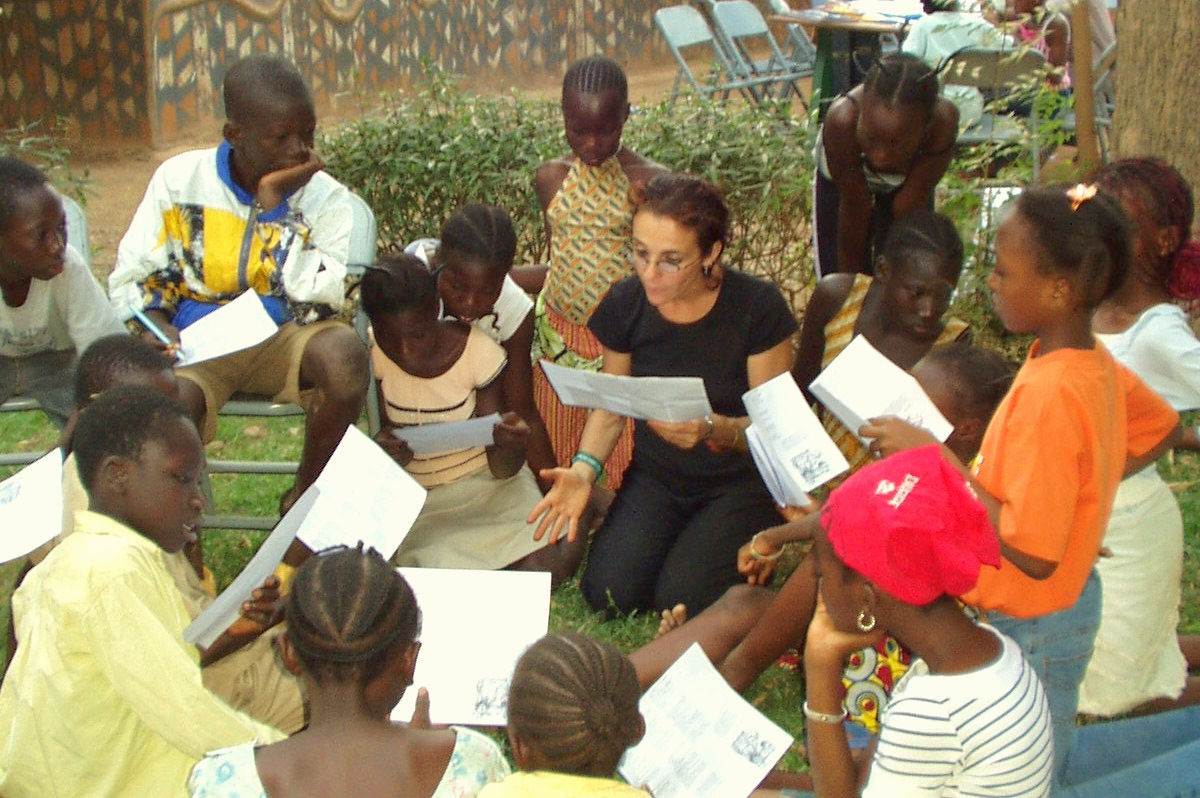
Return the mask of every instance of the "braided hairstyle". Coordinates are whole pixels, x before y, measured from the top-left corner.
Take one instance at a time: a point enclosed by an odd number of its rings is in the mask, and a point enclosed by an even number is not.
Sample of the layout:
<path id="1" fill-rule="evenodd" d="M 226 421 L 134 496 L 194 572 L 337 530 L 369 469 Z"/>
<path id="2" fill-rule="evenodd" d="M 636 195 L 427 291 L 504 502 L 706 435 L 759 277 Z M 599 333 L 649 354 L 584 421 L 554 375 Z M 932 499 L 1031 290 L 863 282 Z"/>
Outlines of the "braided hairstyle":
<path id="1" fill-rule="evenodd" d="M 8 223 L 9 217 L 20 196 L 46 185 L 49 181 L 46 175 L 38 168 L 16 157 L 6 156 L 0 158 L 0 232 L 2 232 Z"/>
<path id="2" fill-rule="evenodd" d="M 864 80 L 864 102 L 868 95 L 878 98 L 890 107 L 909 107 L 922 110 L 927 118 L 931 116 L 939 96 L 940 87 L 936 72 L 917 56 L 907 53 L 893 53 L 878 58 L 869 69 Z"/>
<path id="3" fill-rule="evenodd" d="M 1011 204 L 1031 234 L 1029 243 L 1035 251 L 1038 269 L 1044 274 L 1066 277 L 1075 283 L 1079 294 L 1087 309 L 1093 309 L 1117 290 L 1123 282 L 1132 262 L 1132 225 L 1117 200 L 1103 192 L 1080 202 L 1073 201 L 1068 195 L 1067 183 L 1028 188 Z"/>
<path id="4" fill-rule="evenodd" d="M 163 351 L 140 337 L 121 332 L 95 339 L 79 357 L 73 377 L 74 403 L 76 407 L 83 407 L 108 388 L 122 375 L 137 373 L 155 374 L 171 370 L 172 362 Z"/>
<path id="5" fill-rule="evenodd" d="M 427 310 L 435 316 L 437 311 L 437 298 L 436 279 L 419 259 L 407 253 L 395 253 L 383 256 L 373 265 L 366 269 L 359 285 L 362 308 L 373 323 L 386 316 L 409 311 Z"/>
<path id="6" fill-rule="evenodd" d="M 638 707 L 640 690 L 635 669 L 627 657 L 610 644 L 572 632 L 548 635 L 531 646 L 521 657 L 514 670 L 508 701 L 508 731 L 536 752 L 545 768 L 558 772 L 597 776 L 612 776 L 624 751 L 638 740 L 642 729 Z"/>
<path id="7" fill-rule="evenodd" d="M 356 548 L 338 547 L 320 552 L 297 570 L 286 604 L 287 631 L 293 648 L 303 668 L 318 682 L 357 682 L 364 685 L 380 673 L 388 662 L 390 649 L 398 640 L 408 646 L 415 641 L 420 631 L 420 612 L 412 589 L 400 574 L 374 548 L 364 551 L 361 542 Z"/>
<path id="8" fill-rule="evenodd" d="M 938 272 L 956 282 L 963 266 L 964 246 L 954 223 L 944 214 L 922 209 L 908 213 L 898 219 L 891 225 L 881 251 L 881 257 L 889 263 L 895 271 L 914 261 L 923 258 L 933 258 L 939 265 Z"/>
<path id="9" fill-rule="evenodd" d="M 562 91 L 564 104 L 569 91 L 581 94 L 597 94 L 615 91 L 619 93 L 622 105 L 628 103 L 628 87 L 627 78 L 622 68 L 615 60 L 602 56 L 591 56 L 573 62 L 568 68 L 564 76 Z"/>
<path id="10" fill-rule="evenodd" d="M 1159 228 L 1169 228 L 1177 231 L 1178 245 L 1169 252 L 1147 253 L 1155 259 L 1153 278 L 1174 297 L 1189 300 L 1200 298 L 1200 243 L 1190 239 L 1194 213 L 1194 205 L 1191 187 L 1176 168 L 1161 159 L 1148 157 L 1122 159 L 1100 167 L 1091 177 L 1102 191 L 1112 194 L 1124 205 Z"/>
<path id="11" fill-rule="evenodd" d="M 506 274 L 512 266 L 516 252 L 516 234 L 511 218 L 507 212 L 500 207 L 478 203 L 469 203 L 454 211 L 442 226 L 440 245 L 441 262 L 445 265 L 447 253 L 461 257 L 484 266 L 496 274 Z"/>

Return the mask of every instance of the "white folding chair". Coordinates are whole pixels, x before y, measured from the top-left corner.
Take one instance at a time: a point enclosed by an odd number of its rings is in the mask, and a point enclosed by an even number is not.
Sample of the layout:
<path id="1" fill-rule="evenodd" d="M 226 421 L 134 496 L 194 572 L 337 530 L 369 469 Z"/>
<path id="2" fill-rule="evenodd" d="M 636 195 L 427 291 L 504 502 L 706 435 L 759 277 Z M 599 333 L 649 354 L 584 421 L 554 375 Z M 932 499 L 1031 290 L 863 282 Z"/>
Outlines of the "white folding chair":
<path id="1" fill-rule="evenodd" d="M 813 63 L 795 63 L 784 55 L 761 13 L 749 0 L 720 0 L 710 5 L 715 28 L 725 46 L 736 75 L 745 79 L 766 78 L 770 81 L 763 86 L 763 95 L 769 95 L 774 87 L 779 87 L 779 95 L 782 99 L 793 93 L 805 103 L 797 81 L 813 75 Z M 765 47 L 769 58 L 755 60 L 751 53 L 751 47 Z"/>

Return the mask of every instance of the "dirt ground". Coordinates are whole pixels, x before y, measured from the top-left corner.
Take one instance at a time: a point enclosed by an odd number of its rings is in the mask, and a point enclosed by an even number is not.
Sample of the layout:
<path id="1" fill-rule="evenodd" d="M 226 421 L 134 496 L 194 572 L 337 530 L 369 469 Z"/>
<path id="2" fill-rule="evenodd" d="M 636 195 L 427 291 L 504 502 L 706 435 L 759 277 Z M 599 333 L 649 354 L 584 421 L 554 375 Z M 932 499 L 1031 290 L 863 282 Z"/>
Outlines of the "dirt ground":
<path id="1" fill-rule="evenodd" d="M 75 146 L 77 154 L 72 160 L 75 167 L 86 171 L 90 180 L 86 213 L 89 225 L 94 269 L 101 275 L 111 270 L 119 240 L 124 233 L 155 169 L 165 158 L 190 149 L 213 146 L 220 138 L 220 122 L 213 122 L 211 133 L 200 133 L 157 148 L 148 145 L 91 147 L 82 142 Z M 670 93 L 674 75 L 674 65 L 639 70 L 630 76 L 630 95 L 633 102 L 656 101 Z M 535 97 L 556 97 L 561 87 L 557 80 L 548 80 L 517 87 Z M 321 124 L 329 125 L 351 117 L 335 110 L 322 116 Z M 476 85 L 471 90 L 486 91 L 486 87 Z"/>

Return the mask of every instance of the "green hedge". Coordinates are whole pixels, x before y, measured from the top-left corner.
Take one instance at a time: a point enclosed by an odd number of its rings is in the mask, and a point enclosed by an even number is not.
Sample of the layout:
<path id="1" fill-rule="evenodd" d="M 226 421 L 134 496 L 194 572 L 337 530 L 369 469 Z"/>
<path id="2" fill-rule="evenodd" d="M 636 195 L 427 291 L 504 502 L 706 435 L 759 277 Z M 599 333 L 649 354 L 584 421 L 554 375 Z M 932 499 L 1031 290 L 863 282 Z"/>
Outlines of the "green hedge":
<path id="1" fill-rule="evenodd" d="M 482 201 L 502 206 L 512 214 L 518 235 L 517 263 L 545 262 L 547 243 L 534 189 L 534 173 L 540 163 L 568 152 L 558 102 L 509 94 L 477 96 L 459 90 L 444 74 L 430 71 L 427 85 L 413 94 L 390 96 L 377 112 L 325 134 L 319 146 L 330 172 L 363 196 L 376 212 L 382 248 L 394 249 L 418 237 L 435 236 L 444 218 L 466 201 Z M 725 262 L 773 280 L 801 314 L 812 281 L 811 202 L 815 124 L 786 106 L 761 108 L 740 102 L 710 103 L 687 96 L 634 109 L 623 136 L 628 147 L 672 169 L 704 176 L 722 187 L 733 214 L 732 240 Z M 986 145 L 960 154 L 938 191 L 938 207 L 957 221 L 967 247 L 967 264 L 953 312 L 971 322 L 980 343 L 1017 355 L 1025 339 L 1011 339 L 994 318 L 983 278 L 991 264 L 991 234 L 980 222 L 980 193 L 984 182 L 1026 183 L 1029 175 L 1028 158 L 1018 158 L 994 176 L 995 166 L 1023 148 Z M 1054 131 L 1044 132 L 1043 152 L 1052 150 Z"/>
<path id="2" fill-rule="evenodd" d="M 442 221 L 458 206 L 471 200 L 501 205 L 512 214 L 518 233 L 518 263 L 545 262 L 548 249 L 534 187 L 534 172 L 540 163 L 568 152 L 558 102 L 514 95 L 476 96 L 456 90 L 446 79 L 434 74 L 428 87 L 413 95 L 388 98 L 381 112 L 329 132 L 319 145 L 329 172 L 361 194 L 376 212 L 382 247 L 391 249 L 417 237 L 435 235 Z M 811 135 L 809 125 L 788 116 L 786 107 L 770 113 L 738 103 L 714 104 L 683 98 L 672 104 L 663 103 L 637 108 L 625 128 L 624 141 L 630 148 L 673 169 L 701 175 L 722 186 L 733 213 L 733 236 L 726 262 L 772 278 L 802 306 L 799 290 L 810 280 Z"/>

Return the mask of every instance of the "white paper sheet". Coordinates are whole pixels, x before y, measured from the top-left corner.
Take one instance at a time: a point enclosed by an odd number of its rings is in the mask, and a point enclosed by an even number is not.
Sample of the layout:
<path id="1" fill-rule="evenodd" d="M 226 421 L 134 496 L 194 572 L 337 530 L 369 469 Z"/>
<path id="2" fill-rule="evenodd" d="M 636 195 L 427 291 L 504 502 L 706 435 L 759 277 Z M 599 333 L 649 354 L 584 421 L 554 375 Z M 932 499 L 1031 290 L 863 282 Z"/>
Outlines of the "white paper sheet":
<path id="1" fill-rule="evenodd" d="M 254 290 L 248 290 L 240 296 L 200 319 L 180 332 L 179 355 L 176 366 L 191 365 L 252 347 L 269 338 L 277 332 L 278 327 L 267 313 Z"/>
<path id="2" fill-rule="evenodd" d="M 321 493 L 297 537 L 314 552 L 335 545 L 355 545 L 361 540 L 366 547 L 374 548 L 387 559 L 393 555 L 412 526 L 425 502 L 426 490 L 366 435 L 356 427 L 350 426 L 316 482 Z"/>
<path id="3" fill-rule="evenodd" d="M 618 771 L 632 785 L 647 786 L 656 798 L 738 798 L 749 795 L 792 744 L 792 737 L 756 710 L 730 687 L 713 667 L 698 644 L 694 644 L 643 694 L 639 706 L 647 725 L 644 739 L 624 754 Z"/>
<path id="4" fill-rule="evenodd" d="M 319 490 L 314 484 L 305 491 L 282 518 L 251 560 L 227 588 L 184 629 L 183 636 L 185 641 L 207 648 L 239 618 L 241 606 L 274 570 L 282 559 L 318 498 Z"/>
<path id="5" fill-rule="evenodd" d="M 494 443 L 494 426 L 502 421 L 498 412 L 487 416 L 452 422 L 434 423 L 393 428 L 392 433 L 395 437 L 406 442 L 413 453 L 419 455 L 454 451 L 479 446 L 488 446 Z"/>
<path id="6" fill-rule="evenodd" d="M 63 518 L 63 454 L 56 448 L 22 470 L 0 483 L 0 564 L 26 555 L 62 532 Z"/>
<path id="7" fill-rule="evenodd" d="M 811 393 L 850 430 L 865 442 L 857 432 L 871 417 L 896 416 L 928 431 L 938 440 L 944 442 L 954 429 L 913 377 L 876 350 L 865 337 L 859 335 L 827 366 L 809 386 Z"/>
<path id="8" fill-rule="evenodd" d="M 543 360 L 540 364 L 560 400 L 568 406 L 603 409 L 626 417 L 677 422 L 701 418 L 713 412 L 700 377 L 632 377 L 589 372 L 560 366 Z"/>
<path id="9" fill-rule="evenodd" d="M 801 507 L 811 504 L 809 494 L 816 488 L 848 470 L 848 463 L 813 412 L 790 374 L 784 373 L 743 394 L 743 399 L 752 423 L 747 432 L 751 453 L 773 498 L 780 504 Z"/>
<path id="10" fill-rule="evenodd" d="M 431 722 L 504 726 L 507 719 L 507 695 L 513 669 L 522 652 L 547 633 L 550 602 L 550 576 L 548 572 L 525 572 L 399 568 L 415 592 L 422 615 L 421 648 L 412 685 L 391 716 L 396 721 L 410 720 L 420 686 L 429 690 Z"/>

